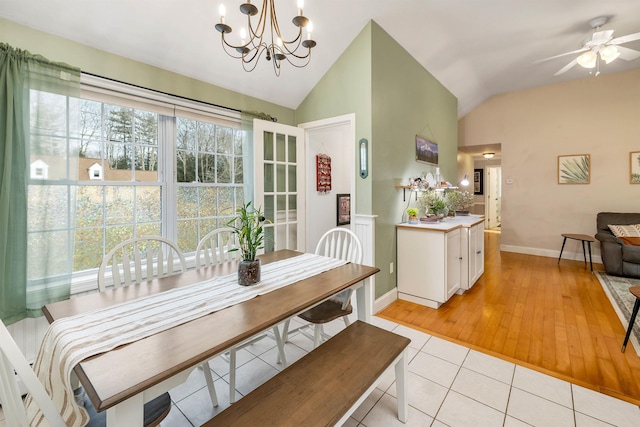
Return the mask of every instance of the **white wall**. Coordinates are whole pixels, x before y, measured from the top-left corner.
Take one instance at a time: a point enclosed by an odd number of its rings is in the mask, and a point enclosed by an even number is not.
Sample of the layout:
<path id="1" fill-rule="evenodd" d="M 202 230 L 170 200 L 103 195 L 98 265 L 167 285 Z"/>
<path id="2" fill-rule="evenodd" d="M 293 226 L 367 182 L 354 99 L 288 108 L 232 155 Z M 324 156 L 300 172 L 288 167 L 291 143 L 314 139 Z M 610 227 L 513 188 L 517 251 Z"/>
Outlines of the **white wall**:
<path id="1" fill-rule="evenodd" d="M 494 96 L 459 121 L 459 146 L 502 143 L 502 249 L 547 256 L 557 256 L 562 242 L 561 233 L 596 234 L 596 214 L 602 211 L 625 212 L 640 212 L 640 185 L 630 184 L 629 152 L 640 150 L 640 69 L 604 75 Z M 557 177 L 557 160 L 559 155 L 591 154 L 591 183 L 584 185 L 559 185 Z M 594 253 L 599 255 L 599 246 L 596 242 Z M 512 180 L 512 184 L 506 185 L 506 180 Z"/>

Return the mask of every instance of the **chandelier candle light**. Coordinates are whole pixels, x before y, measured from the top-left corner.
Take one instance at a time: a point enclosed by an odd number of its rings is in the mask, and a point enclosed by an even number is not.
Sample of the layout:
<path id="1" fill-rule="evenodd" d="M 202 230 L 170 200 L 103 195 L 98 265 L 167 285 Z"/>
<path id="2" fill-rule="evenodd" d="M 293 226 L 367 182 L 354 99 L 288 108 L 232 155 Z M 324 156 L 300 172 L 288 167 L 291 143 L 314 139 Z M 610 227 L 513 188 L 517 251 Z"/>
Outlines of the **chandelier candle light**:
<path id="1" fill-rule="evenodd" d="M 229 43 L 225 36 L 233 31 L 225 22 L 226 11 L 224 5 L 220 4 L 220 22 L 214 26 L 221 34 L 223 48 L 227 54 L 242 61 L 243 68 L 248 72 L 253 71 L 258 61 L 264 51 L 268 61 L 273 60 L 274 73 L 279 77 L 281 64 L 284 59 L 295 67 L 301 68 L 307 66 L 310 60 L 311 49 L 316 46 L 316 42 L 311 38 L 312 32 L 312 22 L 303 15 L 304 0 L 298 0 L 298 15 L 293 18 L 292 22 L 298 29 L 297 36 L 291 40 L 285 40 L 281 33 L 276 14 L 274 0 L 263 0 L 261 11 L 249 1 L 240 5 L 240 10 L 247 18 L 248 34 L 245 28 L 240 29 L 240 44 L 236 45 Z M 256 25 L 254 27 L 251 18 L 258 14 Z M 303 30 L 306 26 L 307 30 L 307 37 L 303 40 Z"/>

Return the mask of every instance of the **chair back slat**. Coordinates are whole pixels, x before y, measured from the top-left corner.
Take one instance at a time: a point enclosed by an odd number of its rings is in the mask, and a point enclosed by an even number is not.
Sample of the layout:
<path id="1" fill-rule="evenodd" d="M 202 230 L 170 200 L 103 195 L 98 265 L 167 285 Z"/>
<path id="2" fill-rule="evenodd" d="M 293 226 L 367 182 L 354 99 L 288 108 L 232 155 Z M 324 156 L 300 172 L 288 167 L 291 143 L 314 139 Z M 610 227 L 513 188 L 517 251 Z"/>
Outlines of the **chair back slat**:
<path id="1" fill-rule="evenodd" d="M 0 396 L 6 424 L 12 427 L 28 427 L 26 411 L 18 385 L 16 375 L 20 377 L 31 396 L 35 401 L 50 425 L 54 427 L 65 427 L 66 425 L 58 410 L 26 360 L 4 324 L 1 320 L 0 323 Z"/>
<path id="2" fill-rule="evenodd" d="M 354 263 L 361 263 L 363 255 L 362 245 L 357 235 L 350 230 L 345 228 L 333 228 L 325 233 L 320 239 L 316 247 L 315 253 L 319 255 L 340 259 Z M 333 299 L 342 303 L 343 310 L 348 306 L 353 290 L 349 289 L 338 294 Z"/>
<path id="3" fill-rule="evenodd" d="M 108 268 L 111 267 L 111 275 L 114 287 L 128 286 L 158 277 L 163 277 L 186 271 L 186 263 L 183 253 L 175 243 L 160 236 L 144 236 L 122 242 L 115 246 L 103 259 L 98 272 L 98 285 L 100 291 L 104 291 L 107 286 Z"/>
<path id="4" fill-rule="evenodd" d="M 238 259 L 240 256 L 240 251 L 237 250 L 239 247 L 236 234 L 233 229 L 227 227 L 223 227 L 210 232 L 201 239 L 196 250 L 196 268 L 200 268 Z"/>

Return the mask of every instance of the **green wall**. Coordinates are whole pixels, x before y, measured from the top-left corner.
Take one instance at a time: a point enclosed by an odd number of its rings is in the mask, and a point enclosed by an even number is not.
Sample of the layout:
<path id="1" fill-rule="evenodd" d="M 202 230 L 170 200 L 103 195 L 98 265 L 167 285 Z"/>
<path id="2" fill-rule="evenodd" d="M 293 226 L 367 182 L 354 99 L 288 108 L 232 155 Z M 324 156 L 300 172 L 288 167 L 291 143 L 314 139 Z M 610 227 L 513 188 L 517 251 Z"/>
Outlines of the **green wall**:
<path id="1" fill-rule="evenodd" d="M 415 136 L 418 134 L 438 143 L 440 174 L 449 181 L 455 181 L 457 176 L 457 98 L 439 82 L 403 48 L 377 24 L 372 24 L 372 121 L 373 149 L 372 168 L 373 172 L 372 195 L 373 213 L 378 215 L 376 223 L 376 266 L 381 270 L 376 277 L 376 297 L 382 296 L 396 286 L 396 224 L 402 221 L 407 202 L 403 202 L 403 191 L 394 187 L 399 184 L 406 185 L 410 177 L 420 176 L 422 172 L 435 172 L 436 166 L 415 161 Z M 394 262 L 394 274 L 390 273 L 390 262 Z M 418 206 L 414 198 L 410 206 Z"/>
<path id="2" fill-rule="evenodd" d="M 39 54 L 52 61 L 65 63 L 78 67 L 84 72 L 139 86 L 196 100 L 239 110 L 264 112 L 278 118 L 279 123 L 294 125 L 295 112 L 291 109 L 250 97 L 172 72 L 119 56 L 75 42 L 14 23 L 0 18 L 0 40 L 16 48 L 27 50 L 34 54 Z"/>
<path id="3" fill-rule="evenodd" d="M 376 222 L 376 265 L 381 271 L 376 276 L 376 298 L 396 288 L 396 273 L 390 273 L 390 262 L 396 265 L 395 224 L 401 222 L 403 213 L 407 205 L 403 200 L 403 192 L 394 187 L 400 183 L 407 184 L 409 178 L 418 176 L 423 172 L 435 172 L 435 166 L 415 161 L 415 135 L 419 134 L 438 143 L 440 173 L 449 180 L 455 180 L 457 175 L 457 99 L 397 43 L 376 22 L 370 21 L 299 107 L 296 112 L 296 122 L 300 123 L 352 113 L 356 114 L 356 140 L 367 138 L 370 144 L 370 173 L 367 179 L 356 178 L 356 213 L 378 215 Z"/>
<path id="4" fill-rule="evenodd" d="M 371 73 L 371 22 L 361 32 L 327 72 L 296 110 L 296 124 L 333 117 L 341 115 L 355 113 L 356 117 L 356 139 L 353 143 L 353 151 L 357 149 L 356 142 L 365 137 L 371 143 L 372 128 Z M 356 212 L 360 214 L 372 214 L 371 186 L 372 180 L 371 167 L 370 173 L 366 180 L 356 176 Z M 369 162 L 371 166 L 371 149 Z M 355 159 L 360 158 L 356 152 Z"/>

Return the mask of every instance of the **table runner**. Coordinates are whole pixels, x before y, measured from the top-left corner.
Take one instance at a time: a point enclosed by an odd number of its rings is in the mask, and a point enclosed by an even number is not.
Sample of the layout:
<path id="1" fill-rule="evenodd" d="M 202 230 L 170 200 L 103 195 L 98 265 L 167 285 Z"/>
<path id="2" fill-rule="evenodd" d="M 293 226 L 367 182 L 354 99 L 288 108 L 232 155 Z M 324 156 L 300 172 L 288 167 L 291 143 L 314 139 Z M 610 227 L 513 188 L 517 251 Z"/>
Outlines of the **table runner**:
<path id="1" fill-rule="evenodd" d="M 295 257 L 263 265 L 261 273 L 262 279 L 260 283 L 247 287 L 238 285 L 236 273 L 225 276 L 216 277 L 194 284 L 89 312 L 57 320 L 50 325 L 45 334 L 34 364 L 35 372 L 61 413 L 69 427 L 84 426 L 89 420 L 87 412 L 75 403 L 71 382 L 71 372 L 77 363 L 89 357 L 144 338 L 222 309 L 253 298 L 345 264 L 346 261 L 310 254 L 303 254 Z M 28 395 L 26 402 L 27 411 L 31 426 L 47 425 L 36 404 Z"/>

